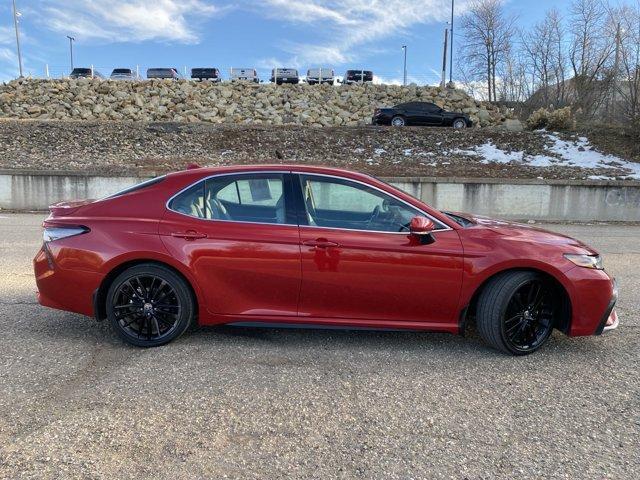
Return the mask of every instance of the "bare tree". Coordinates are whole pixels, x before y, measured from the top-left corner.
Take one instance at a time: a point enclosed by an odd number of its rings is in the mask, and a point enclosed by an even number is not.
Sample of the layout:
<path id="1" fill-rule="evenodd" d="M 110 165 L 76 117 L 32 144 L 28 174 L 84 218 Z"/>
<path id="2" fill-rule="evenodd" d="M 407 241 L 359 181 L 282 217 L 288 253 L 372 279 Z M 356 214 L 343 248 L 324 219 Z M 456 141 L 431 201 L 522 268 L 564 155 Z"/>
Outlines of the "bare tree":
<path id="1" fill-rule="evenodd" d="M 535 24 L 531 30 L 521 34 L 521 47 L 527 66 L 530 71 L 532 87 L 536 94 L 535 103 L 539 106 L 562 106 L 565 102 L 565 85 L 566 56 L 564 52 L 562 19 L 559 13 L 555 8 L 546 13 L 545 18 L 540 22 Z"/>
<path id="2" fill-rule="evenodd" d="M 615 71 L 614 92 L 614 103 L 617 98 L 621 108 L 621 113 L 624 118 L 634 121 L 640 120 L 640 0 L 636 0 L 635 5 L 624 5 L 613 13 L 614 18 L 618 19 L 620 23 L 617 34 L 617 60 L 614 64 Z"/>
<path id="3" fill-rule="evenodd" d="M 573 76 L 573 87 L 575 91 L 575 103 L 584 113 L 596 112 L 605 100 L 603 93 L 603 84 L 608 74 L 607 68 L 615 49 L 615 42 L 611 33 L 609 22 L 611 18 L 607 13 L 606 5 L 600 0 L 574 0 L 569 21 L 571 40 L 569 48 L 569 55 Z"/>
<path id="4" fill-rule="evenodd" d="M 473 0 L 469 7 L 468 13 L 462 17 L 462 34 L 464 39 L 460 54 L 466 69 L 467 76 L 476 80 L 481 80 L 486 83 L 488 100 L 493 101 L 497 100 L 498 71 L 503 68 L 511 52 L 515 18 L 506 16 L 504 12 L 502 0 Z"/>

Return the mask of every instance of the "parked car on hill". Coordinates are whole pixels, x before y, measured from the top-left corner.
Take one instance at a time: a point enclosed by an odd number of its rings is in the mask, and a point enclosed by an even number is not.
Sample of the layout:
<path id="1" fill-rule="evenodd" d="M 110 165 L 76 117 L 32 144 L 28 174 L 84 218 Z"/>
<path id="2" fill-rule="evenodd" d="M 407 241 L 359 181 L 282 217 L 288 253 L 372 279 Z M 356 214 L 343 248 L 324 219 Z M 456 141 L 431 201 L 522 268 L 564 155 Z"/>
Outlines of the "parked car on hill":
<path id="1" fill-rule="evenodd" d="M 105 77 L 101 73 L 96 70 L 92 68 L 78 67 L 73 69 L 68 78 L 75 78 L 73 79 L 82 78 L 99 78 L 101 79 Z"/>
<path id="2" fill-rule="evenodd" d="M 256 83 L 260 82 L 256 69 L 252 68 L 231 68 L 231 73 L 230 75 L 231 81 L 248 81 Z"/>
<path id="3" fill-rule="evenodd" d="M 309 85 L 322 84 L 333 84 L 335 77 L 335 73 L 333 69 L 327 68 L 312 68 L 307 71 L 306 81 Z"/>
<path id="4" fill-rule="evenodd" d="M 347 70 L 343 78 L 342 83 L 347 84 L 360 83 L 373 82 L 373 72 L 368 70 Z"/>
<path id="5" fill-rule="evenodd" d="M 132 69 L 128 68 L 116 68 L 112 70 L 110 77 L 111 80 L 134 80 L 138 78 L 137 74 Z"/>
<path id="6" fill-rule="evenodd" d="M 618 327 L 616 281 L 603 270 L 602 258 L 594 249 L 577 240 L 531 226 L 439 210 L 374 177 L 344 170 L 300 165 L 263 165 L 189 169 L 150 180 L 100 200 L 66 202 L 54 205 L 44 223 L 43 244 L 33 260 L 39 301 L 42 305 L 105 319 L 125 342 L 144 347 L 163 345 L 177 338 L 192 325 L 269 325 L 420 330 L 464 334 L 467 321 L 474 321 L 481 337 L 491 346 L 507 354 L 522 355 L 538 350 L 556 329 L 570 336 L 598 335 Z"/>
<path id="7" fill-rule="evenodd" d="M 215 83 L 221 82 L 222 78 L 219 69 L 206 67 L 204 68 L 191 68 L 191 78 L 199 80 L 208 80 Z"/>
<path id="8" fill-rule="evenodd" d="M 287 68 L 276 68 L 272 69 L 270 81 L 279 85 L 286 83 L 293 84 L 299 84 L 299 75 L 297 69 Z"/>
<path id="9" fill-rule="evenodd" d="M 390 125 L 399 127 L 407 125 L 410 126 L 416 125 L 427 126 L 444 126 L 453 127 L 458 129 L 472 127 L 473 123 L 470 119 L 468 115 L 460 112 L 449 112 L 432 103 L 424 102 L 408 102 L 389 108 L 379 108 L 375 109 L 372 121 L 373 125 Z"/>
<path id="10" fill-rule="evenodd" d="M 147 71 L 147 79 L 170 79 L 177 80 L 181 77 L 176 68 L 168 68 L 163 67 L 159 68 L 149 68 Z"/>

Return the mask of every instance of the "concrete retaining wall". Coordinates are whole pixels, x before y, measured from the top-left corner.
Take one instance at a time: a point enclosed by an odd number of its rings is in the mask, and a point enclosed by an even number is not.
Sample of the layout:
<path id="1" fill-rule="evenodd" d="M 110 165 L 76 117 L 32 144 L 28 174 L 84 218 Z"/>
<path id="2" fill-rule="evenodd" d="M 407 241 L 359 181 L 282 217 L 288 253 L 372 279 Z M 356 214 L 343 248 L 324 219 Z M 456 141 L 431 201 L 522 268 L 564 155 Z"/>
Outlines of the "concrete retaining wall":
<path id="1" fill-rule="evenodd" d="M 565 181 L 439 178 L 423 177 L 419 178 L 390 178 L 386 180 L 439 209 L 471 212 L 500 218 L 526 220 L 591 221 L 640 221 L 640 182 Z M 93 176 L 66 172 L 12 171 L 0 171 L 0 208 L 8 210 L 45 210 L 51 204 L 59 201 L 86 198 L 100 198 L 136 183 L 144 178 Z"/>

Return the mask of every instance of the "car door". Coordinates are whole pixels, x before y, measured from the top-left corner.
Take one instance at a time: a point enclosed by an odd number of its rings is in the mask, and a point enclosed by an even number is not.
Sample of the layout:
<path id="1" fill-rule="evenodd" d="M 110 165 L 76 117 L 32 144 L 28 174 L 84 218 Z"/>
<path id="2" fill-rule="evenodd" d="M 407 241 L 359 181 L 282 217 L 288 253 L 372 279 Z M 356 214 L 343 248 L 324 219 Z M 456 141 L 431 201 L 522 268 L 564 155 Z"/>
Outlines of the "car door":
<path id="1" fill-rule="evenodd" d="M 400 112 L 405 118 L 408 125 L 424 125 L 424 120 L 422 117 L 423 113 L 421 109 L 419 108 L 419 104 L 415 102 L 409 102 L 411 103 L 402 104 L 398 106 Z"/>
<path id="2" fill-rule="evenodd" d="M 436 220 L 437 230 L 432 236 L 435 241 L 426 244 L 408 233 L 408 224 L 413 216 L 428 216 L 414 207 L 376 188 L 351 180 L 336 177 L 301 173 L 298 192 L 303 210 L 300 220 L 302 279 L 298 316 L 333 319 L 351 319 L 359 323 L 399 322 L 408 327 L 418 323 L 435 328 L 457 321 L 457 306 L 461 288 L 463 261 L 462 245 L 456 231 Z"/>
<path id="3" fill-rule="evenodd" d="M 422 113 L 423 125 L 438 126 L 443 124 L 443 117 L 441 108 L 434 104 L 427 103 L 422 105 Z"/>
<path id="4" fill-rule="evenodd" d="M 290 173 L 276 172 L 251 173 L 218 175 L 200 181 L 176 195 L 168 202 L 168 208 L 160 224 L 161 237 L 170 254 L 188 266 L 193 273 L 200 288 L 204 293 L 207 309 L 214 314 L 239 316 L 296 315 L 301 276 L 299 236 L 296 215 L 291 206 L 292 181 Z"/>

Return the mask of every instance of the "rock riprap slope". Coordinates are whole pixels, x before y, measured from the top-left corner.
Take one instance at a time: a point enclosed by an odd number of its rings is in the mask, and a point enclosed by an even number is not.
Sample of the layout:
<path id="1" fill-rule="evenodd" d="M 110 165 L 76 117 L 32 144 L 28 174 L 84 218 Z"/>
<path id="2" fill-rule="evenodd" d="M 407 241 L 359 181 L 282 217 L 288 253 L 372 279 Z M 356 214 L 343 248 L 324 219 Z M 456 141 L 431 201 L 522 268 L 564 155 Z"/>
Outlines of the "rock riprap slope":
<path id="1" fill-rule="evenodd" d="M 245 124 L 331 126 L 353 126 L 369 124 L 375 108 L 389 106 L 410 101 L 433 102 L 445 109 L 467 113 L 477 126 L 501 125 L 508 117 L 508 112 L 493 105 L 475 100 L 461 90 L 432 87 L 381 85 L 370 84 L 329 86 L 255 84 L 226 82 L 219 84 L 181 80 L 110 81 L 96 79 L 56 80 L 21 79 L 0 85 L 0 117 L 25 119 L 92 120 L 110 121 L 127 120 L 145 122 L 169 121 L 174 122 L 201 122 Z"/>

